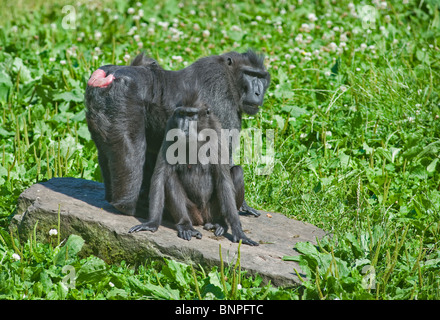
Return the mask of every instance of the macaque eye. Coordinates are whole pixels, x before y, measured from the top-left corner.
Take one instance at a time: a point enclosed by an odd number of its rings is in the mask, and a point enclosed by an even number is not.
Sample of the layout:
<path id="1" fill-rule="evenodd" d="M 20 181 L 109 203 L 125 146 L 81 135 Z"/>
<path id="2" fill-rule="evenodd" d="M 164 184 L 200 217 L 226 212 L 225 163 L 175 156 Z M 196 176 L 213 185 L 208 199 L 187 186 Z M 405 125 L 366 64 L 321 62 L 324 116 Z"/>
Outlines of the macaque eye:
<path id="1" fill-rule="evenodd" d="M 228 57 L 227 62 L 229 66 L 232 65 L 233 61 L 232 58 Z"/>
<path id="2" fill-rule="evenodd" d="M 206 111 L 206 115 L 209 115 L 210 113 L 210 109 L 207 109 Z"/>

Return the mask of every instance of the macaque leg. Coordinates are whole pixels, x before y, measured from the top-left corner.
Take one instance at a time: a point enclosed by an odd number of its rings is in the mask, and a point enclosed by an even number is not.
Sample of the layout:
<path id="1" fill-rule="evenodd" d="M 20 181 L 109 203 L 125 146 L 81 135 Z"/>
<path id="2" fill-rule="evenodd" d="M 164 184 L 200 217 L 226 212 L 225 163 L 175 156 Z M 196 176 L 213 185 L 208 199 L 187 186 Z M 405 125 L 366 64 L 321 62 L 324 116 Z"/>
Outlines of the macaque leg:
<path id="1" fill-rule="evenodd" d="M 202 238 L 202 234 L 193 227 L 188 211 L 186 204 L 187 200 L 187 196 L 177 177 L 169 177 L 166 183 L 166 207 L 173 217 L 175 221 L 178 233 L 178 237 L 189 241 L 193 237 L 200 239 Z"/>

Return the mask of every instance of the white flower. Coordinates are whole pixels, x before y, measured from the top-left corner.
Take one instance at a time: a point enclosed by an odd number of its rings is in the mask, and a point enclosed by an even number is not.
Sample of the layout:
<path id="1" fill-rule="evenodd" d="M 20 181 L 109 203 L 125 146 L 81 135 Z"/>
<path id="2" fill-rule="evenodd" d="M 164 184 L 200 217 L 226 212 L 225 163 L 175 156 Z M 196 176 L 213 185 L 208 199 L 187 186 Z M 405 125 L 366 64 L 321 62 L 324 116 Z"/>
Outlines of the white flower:
<path id="1" fill-rule="evenodd" d="M 111 282 L 109 282 L 109 286 L 113 288 L 115 285 Z"/>
<path id="2" fill-rule="evenodd" d="M 15 261 L 19 261 L 21 259 L 20 255 L 19 255 L 16 253 L 15 252 L 12 256 L 12 257 Z"/>
<path id="3" fill-rule="evenodd" d="M 347 33 L 342 33 L 340 36 L 340 41 L 344 42 L 348 42 L 349 39 L 348 38 L 346 34 Z"/>
<path id="4" fill-rule="evenodd" d="M 60 60 L 60 64 L 63 65 L 67 64 L 66 63 L 66 61 L 64 60 Z"/>
<path id="5" fill-rule="evenodd" d="M 168 22 L 158 22 L 158 25 L 162 27 L 164 29 L 162 30 L 167 30 L 169 26 L 170 23 Z"/>
<path id="6" fill-rule="evenodd" d="M 240 290 L 242 289 L 242 285 L 241 284 L 237 284 L 237 289 Z"/>
<path id="7" fill-rule="evenodd" d="M 236 25 L 232 25 L 231 27 L 231 31 L 241 31 L 241 28 L 240 27 Z"/>
<path id="8" fill-rule="evenodd" d="M 134 14 L 135 13 L 135 9 L 131 7 L 129 9 L 128 7 L 127 13 L 130 14 Z"/>
<path id="9" fill-rule="evenodd" d="M 308 16 L 308 19 L 312 22 L 317 21 L 315 20 L 319 20 L 318 19 L 314 13 L 310 13 Z"/>
<path id="10" fill-rule="evenodd" d="M 302 133 L 300 136 L 301 139 L 303 139 L 307 137 L 307 134 L 306 133 Z"/>
<path id="11" fill-rule="evenodd" d="M 303 23 L 300 28 L 300 30 L 308 33 L 311 31 L 311 26 L 309 24 L 305 23 Z"/>
<path id="12" fill-rule="evenodd" d="M 202 34 L 204 37 L 209 37 L 210 33 L 210 31 L 208 30 L 204 30 Z"/>
<path id="13" fill-rule="evenodd" d="M 336 51 L 337 47 L 338 48 L 336 44 L 337 43 L 331 42 L 329 45 L 330 50 L 332 51 Z"/>
<path id="14" fill-rule="evenodd" d="M 49 232 L 49 236 L 54 236 L 58 234 L 57 230 L 55 229 L 50 229 Z"/>
<path id="15" fill-rule="evenodd" d="M 133 36 L 133 39 L 137 42 L 141 41 L 140 40 L 140 36 L 136 34 L 136 35 Z"/>
<path id="16" fill-rule="evenodd" d="M 128 60 L 130 60 L 130 55 L 129 54 L 125 54 L 123 58 L 126 63 Z"/>
<path id="17" fill-rule="evenodd" d="M 99 31 L 95 31 L 94 35 L 95 39 L 95 40 L 99 40 L 102 36 L 102 33 Z"/>

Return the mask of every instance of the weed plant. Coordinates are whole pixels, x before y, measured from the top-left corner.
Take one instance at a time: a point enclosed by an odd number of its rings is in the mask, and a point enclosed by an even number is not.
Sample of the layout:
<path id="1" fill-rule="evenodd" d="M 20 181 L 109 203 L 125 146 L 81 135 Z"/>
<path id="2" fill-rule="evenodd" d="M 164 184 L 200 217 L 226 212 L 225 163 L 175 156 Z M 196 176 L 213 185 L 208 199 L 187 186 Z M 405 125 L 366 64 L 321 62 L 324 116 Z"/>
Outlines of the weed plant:
<path id="1" fill-rule="evenodd" d="M 437 0 L 373 1 L 247 1 L 238 3 L 210 1 L 115 1 L 20 1 L 16 3 L 2 1 L 0 43 L 0 297 L 8 299 L 157 299 L 281 299 L 440 299 L 440 219 L 440 101 L 439 97 L 440 29 L 439 5 Z M 50 236 L 43 244 L 31 239 L 22 245 L 7 229 L 19 194 L 33 183 L 64 176 L 101 180 L 96 150 L 86 125 L 83 98 L 84 88 L 90 74 L 103 64 L 126 64 L 139 52 L 144 51 L 167 69 L 177 70 L 188 65 L 200 57 L 233 50 L 243 51 L 253 48 L 266 54 L 266 64 L 273 80 L 261 113 L 243 118 L 243 127 L 275 131 L 275 163 L 271 175 L 256 175 L 258 164 L 244 165 L 248 203 L 258 209 L 281 212 L 286 216 L 311 223 L 331 233 L 316 246 L 301 242 L 295 248 L 302 256 L 284 258 L 299 261 L 304 282 L 299 289 L 286 289 L 263 285 L 259 277 L 249 277 L 234 266 L 204 270 L 173 261 L 147 262 L 135 271 L 123 262 L 111 266 L 95 256 L 78 258 L 82 240 L 79 235 L 57 240 Z M 67 273 L 65 265 L 73 266 L 78 277 L 73 287 L 63 281 Z M 68 243 L 78 249 L 66 252 L 63 245 Z"/>

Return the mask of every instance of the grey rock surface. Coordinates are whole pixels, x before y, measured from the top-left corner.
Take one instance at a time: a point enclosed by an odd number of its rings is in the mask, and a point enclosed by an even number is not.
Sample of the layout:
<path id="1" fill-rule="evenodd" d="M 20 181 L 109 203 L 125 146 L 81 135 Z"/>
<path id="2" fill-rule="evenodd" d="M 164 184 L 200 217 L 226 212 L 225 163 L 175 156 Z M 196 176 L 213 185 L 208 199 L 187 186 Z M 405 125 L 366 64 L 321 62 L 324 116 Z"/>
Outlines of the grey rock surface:
<path id="1" fill-rule="evenodd" d="M 104 198 L 104 185 L 97 182 L 72 178 L 55 178 L 46 182 L 35 184 L 21 194 L 18 200 L 17 211 L 12 225 L 16 226 L 22 239 L 31 234 L 37 221 L 37 237 L 42 240 L 47 239 L 49 229 L 57 228 L 59 211 L 62 238 L 66 238 L 71 234 L 78 234 L 86 241 L 81 253 L 86 255 L 93 254 L 110 263 L 117 263 L 123 260 L 133 264 L 143 263 L 147 259 L 168 258 L 188 263 L 199 264 L 206 266 L 220 265 L 219 245 L 221 245 L 222 256 L 225 263 L 236 263 L 238 244 L 231 242 L 229 233 L 224 237 L 216 238 L 212 232 L 204 230 L 201 226 L 195 226 L 203 235 L 202 239 L 193 239 L 189 241 L 178 238 L 172 223 L 164 223 L 155 233 L 145 232 L 129 234 L 128 230 L 134 225 L 139 224 L 143 219 L 119 214 Z M 282 260 L 282 256 L 290 256 L 299 254 L 293 249 L 297 242 L 309 241 L 316 244 L 316 238 L 321 238 L 325 235 L 324 231 L 310 224 L 287 218 L 282 214 L 261 212 L 261 217 L 241 215 L 243 229 L 251 239 L 260 243 L 258 247 L 242 245 L 240 249 L 241 257 L 241 267 L 251 274 L 260 274 L 266 283 L 269 279 L 272 284 L 279 286 L 294 286 L 300 282 L 294 270 L 302 271 L 296 262 Z"/>

